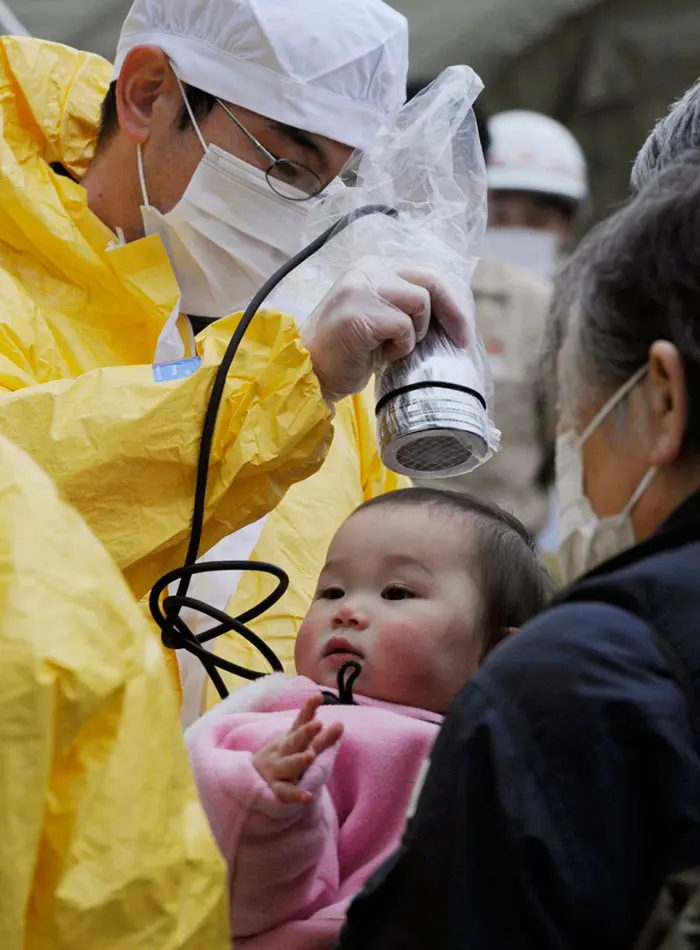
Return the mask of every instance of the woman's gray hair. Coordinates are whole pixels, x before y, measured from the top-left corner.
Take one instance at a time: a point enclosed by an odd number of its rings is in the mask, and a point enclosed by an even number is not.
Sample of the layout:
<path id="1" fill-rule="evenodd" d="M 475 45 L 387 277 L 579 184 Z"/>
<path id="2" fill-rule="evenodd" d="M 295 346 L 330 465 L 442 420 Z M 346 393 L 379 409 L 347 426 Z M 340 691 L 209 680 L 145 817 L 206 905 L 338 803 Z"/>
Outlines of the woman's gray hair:
<path id="1" fill-rule="evenodd" d="M 558 356 L 563 351 L 562 377 L 566 386 L 560 396 L 569 411 L 580 405 L 585 392 L 600 398 L 612 394 L 649 360 L 649 349 L 656 340 L 669 340 L 679 349 L 685 365 L 690 414 L 686 443 L 700 449 L 700 154 L 689 155 L 656 176 L 626 207 L 591 230 L 556 280 L 550 323 L 550 352 Z"/>
<path id="2" fill-rule="evenodd" d="M 672 105 L 667 116 L 659 120 L 637 155 L 631 174 L 631 186 L 636 193 L 647 184 L 653 176 L 677 160 L 683 154 L 690 150 L 700 151 L 700 80 L 685 93 L 683 97 Z"/>

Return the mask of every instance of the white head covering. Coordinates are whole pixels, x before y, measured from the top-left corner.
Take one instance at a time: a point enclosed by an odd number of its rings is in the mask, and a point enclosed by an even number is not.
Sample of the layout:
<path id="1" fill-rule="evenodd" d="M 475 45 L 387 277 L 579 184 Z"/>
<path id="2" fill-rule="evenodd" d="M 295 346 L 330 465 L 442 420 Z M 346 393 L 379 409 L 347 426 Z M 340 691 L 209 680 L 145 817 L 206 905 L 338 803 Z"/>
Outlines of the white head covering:
<path id="1" fill-rule="evenodd" d="M 193 87 L 284 124 L 324 136 L 356 148 L 366 148 L 385 119 L 404 103 L 408 62 L 408 31 L 406 19 L 381 0 L 135 0 L 124 24 L 117 49 L 114 78 L 118 76 L 127 54 L 136 46 L 155 45 L 167 53 L 181 79 Z"/>

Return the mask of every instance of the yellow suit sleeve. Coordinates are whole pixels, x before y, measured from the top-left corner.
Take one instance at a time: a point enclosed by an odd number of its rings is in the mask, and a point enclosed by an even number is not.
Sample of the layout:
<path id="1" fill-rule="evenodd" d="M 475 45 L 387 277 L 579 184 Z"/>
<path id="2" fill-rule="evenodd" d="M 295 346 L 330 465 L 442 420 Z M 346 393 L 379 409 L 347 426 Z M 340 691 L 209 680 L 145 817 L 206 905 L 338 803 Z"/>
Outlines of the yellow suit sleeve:
<path id="1" fill-rule="evenodd" d="M 197 797 L 181 735 L 175 697 L 163 666 L 158 641 L 146 624 L 115 565 L 75 511 L 65 504 L 48 478 L 27 456 L 0 436 L 0 670 L 0 895 L 0 946 L 5 950 L 120 950 L 230 950 L 226 873 Z"/>
<path id="2" fill-rule="evenodd" d="M 78 377 L 31 385 L 31 367 L 27 354 L 5 335 L 0 344 L 0 432 L 21 447 L 43 467 L 112 555 L 138 599 L 143 596 L 163 573 L 184 560 L 191 519 L 201 429 L 214 376 L 239 316 L 217 321 L 201 338 L 202 367 L 191 377 L 173 382 L 155 382 L 151 366 L 115 367 L 93 370 Z M 210 464 L 203 551 L 233 531 L 260 518 L 276 506 L 290 486 L 316 471 L 325 457 L 331 435 L 331 411 L 323 400 L 307 351 L 302 348 L 293 319 L 269 311 L 254 320 L 233 363 L 220 410 Z"/>

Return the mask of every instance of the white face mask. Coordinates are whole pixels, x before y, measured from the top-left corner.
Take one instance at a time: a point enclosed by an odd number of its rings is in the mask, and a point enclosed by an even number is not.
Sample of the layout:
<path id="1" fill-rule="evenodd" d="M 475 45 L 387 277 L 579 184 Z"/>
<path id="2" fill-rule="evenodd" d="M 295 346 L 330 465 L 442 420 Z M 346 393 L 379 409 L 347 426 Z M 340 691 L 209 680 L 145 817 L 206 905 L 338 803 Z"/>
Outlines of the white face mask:
<path id="1" fill-rule="evenodd" d="M 484 240 L 484 257 L 489 257 L 519 266 L 530 271 L 542 279 L 550 281 L 554 276 L 559 263 L 559 236 L 551 232 L 527 228 L 514 228 L 488 228 Z"/>
<path id="2" fill-rule="evenodd" d="M 143 201 L 141 211 L 146 235 L 160 234 L 175 273 L 182 297 L 181 310 L 191 316 L 220 318 L 245 307 L 264 281 L 301 248 L 308 215 L 313 201 L 292 201 L 275 194 L 269 186 L 263 172 L 214 145 L 206 144 L 183 91 L 184 100 L 205 153 L 182 197 L 172 210 L 163 214 L 149 204 L 140 145 L 137 154 Z"/>
<path id="3" fill-rule="evenodd" d="M 623 510 L 620 514 L 601 518 L 597 517 L 584 493 L 582 448 L 585 441 L 649 370 L 645 365 L 606 403 L 581 436 L 571 430 L 557 437 L 556 449 L 556 478 L 559 512 L 559 530 L 558 561 L 565 582 L 570 583 L 603 562 L 634 546 L 636 541 L 630 515 L 633 508 L 646 490 L 657 470 L 653 467 L 649 469 Z"/>

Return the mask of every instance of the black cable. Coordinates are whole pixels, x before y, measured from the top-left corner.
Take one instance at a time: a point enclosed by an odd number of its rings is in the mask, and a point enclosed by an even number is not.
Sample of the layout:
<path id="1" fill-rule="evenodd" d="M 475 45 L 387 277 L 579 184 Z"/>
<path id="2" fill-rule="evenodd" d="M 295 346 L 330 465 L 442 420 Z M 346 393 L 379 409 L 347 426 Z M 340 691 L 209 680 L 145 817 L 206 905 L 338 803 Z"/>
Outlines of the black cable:
<path id="1" fill-rule="evenodd" d="M 224 670 L 247 679 L 255 679 L 265 674 L 244 668 L 216 656 L 204 648 L 203 644 L 227 632 L 239 633 L 260 652 L 275 671 L 282 671 L 282 665 L 272 650 L 246 626 L 246 622 L 254 619 L 279 601 L 288 588 L 289 580 L 285 572 L 274 565 L 251 561 L 220 561 L 197 564 L 203 529 L 209 466 L 217 418 L 230 368 L 249 326 L 268 296 L 285 277 L 356 220 L 371 214 L 397 215 L 397 210 L 381 205 L 368 205 L 347 214 L 276 271 L 263 285 L 250 302 L 230 340 L 214 379 L 204 420 L 199 452 L 190 538 L 184 565 L 162 577 L 153 588 L 149 601 L 151 613 L 161 630 L 163 643 L 170 650 L 184 649 L 200 659 L 222 698 L 229 695 L 219 671 Z M 276 576 L 279 582 L 275 591 L 252 609 L 235 618 L 201 601 L 187 596 L 192 576 L 203 572 L 234 571 L 258 571 Z M 179 615 L 185 607 L 219 621 L 218 626 L 196 636 Z M 160 597 L 177 580 L 178 585 L 176 594 L 165 597 L 161 606 Z"/>
<path id="2" fill-rule="evenodd" d="M 249 630 L 245 624 L 263 613 L 280 600 L 288 588 L 289 582 L 286 574 L 280 567 L 262 562 L 238 561 L 214 561 L 176 569 L 163 576 L 154 586 L 150 594 L 149 603 L 152 615 L 161 628 L 164 645 L 171 649 L 184 648 L 199 658 L 223 699 L 227 692 L 218 668 L 249 679 L 255 679 L 265 674 L 249 670 L 231 662 L 212 655 L 201 645 L 222 634 L 231 631 L 237 632 L 260 652 L 275 672 L 282 672 L 282 665 L 272 650 L 253 631 Z M 254 570 L 272 575 L 279 580 L 276 589 L 255 607 L 235 618 L 201 600 L 184 596 L 166 596 L 161 604 L 161 596 L 174 582 L 182 579 L 184 571 L 189 579 L 194 575 L 214 571 L 237 571 L 251 569 L 254 563 Z M 182 608 L 189 608 L 218 621 L 217 626 L 197 636 L 192 633 L 179 615 Z"/>
<path id="3" fill-rule="evenodd" d="M 343 664 L 340 668 L 337 675 L 337 695 L 329 691 L 322 691 L 324 705 L 356 705 L 353 694 L 354 684 L 362 672 L 362 666 L 357 660 L 350 660 Z"/>

